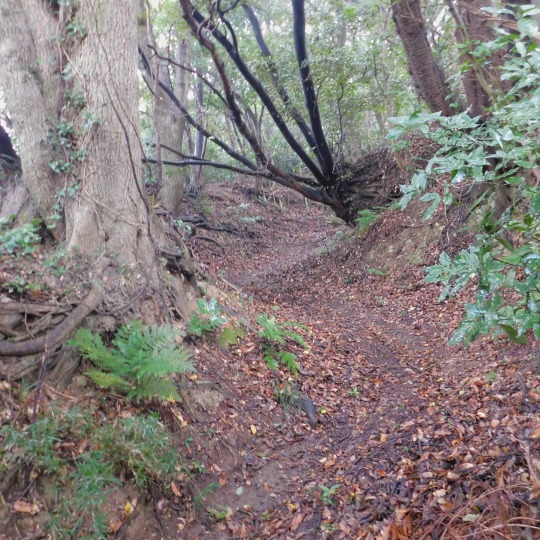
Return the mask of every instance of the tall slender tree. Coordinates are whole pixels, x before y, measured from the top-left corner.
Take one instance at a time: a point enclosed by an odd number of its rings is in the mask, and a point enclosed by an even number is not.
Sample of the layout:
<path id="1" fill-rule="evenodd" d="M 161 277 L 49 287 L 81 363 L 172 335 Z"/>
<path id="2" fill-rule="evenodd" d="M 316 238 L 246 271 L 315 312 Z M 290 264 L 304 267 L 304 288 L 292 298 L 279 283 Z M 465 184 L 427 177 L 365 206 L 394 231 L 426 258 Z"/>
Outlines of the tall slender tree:
<path id="1" fill-rule="evenodd" d="M 219 1 L 208 13 L 203 14 L 187 0 L 180 0 L 183 15 L 194 37 L 207 52 L 213 62 L 220 79 L 220 88 L 215 90 L 226 107 L 236 129 L 249 148 L 249 155 L 241 154 L 221 138 L 202 129 L 193 117 L 187 115 L 188 121 L 208 137 L 241 166 L 231 167 L 247 174 L 263 177 L 293 189 L 311 199 L 331 206 L 339 216 L 351 222 L 359 209 L 386 202 L 401 180 L 396 163 L 388 151 L 381 161 L 381 171 L 374 177 L 358 178 L 330 145 L 326 135 L 319 103 L 319 90 L 312 67 L 306 31 L 305 0 L 293 0 L 291 17 L 297 76 L 304 104 L 303 113 L 299 107 L 299 100 L 293 100 L 265 39 L 255 10 L 249 5 L 242 6 L 270 75 L 273 88 L 267 87 L 261 77 L 257 76 L 242 52 L 238 36 L 230 17 L 238 2 L 225 9 Z M 231 76 L 232 65 L 237 70 L 243 81 L 258 99 L 280 135 L 301 164 L 304 174 L 299 174 L 278 164 L 261 142 L 250 121 L 248 111 L 242 107 Z M 201 161 L 202 166 L 226 166 L 222 164 Z M 186 160 L 177 165 L 191 165 L 194 160 Z"/>

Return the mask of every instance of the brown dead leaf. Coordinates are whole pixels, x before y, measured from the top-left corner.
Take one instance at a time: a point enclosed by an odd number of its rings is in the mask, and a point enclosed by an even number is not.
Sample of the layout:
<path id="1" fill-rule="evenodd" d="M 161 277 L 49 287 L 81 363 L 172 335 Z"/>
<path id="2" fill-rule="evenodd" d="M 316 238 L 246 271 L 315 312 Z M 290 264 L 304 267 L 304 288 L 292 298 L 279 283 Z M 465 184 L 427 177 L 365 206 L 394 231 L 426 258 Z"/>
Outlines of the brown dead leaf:
<path id="1" fill-rule="evenodd" d="M 118 519 L 114 519 L 109 525 L 109 527 L 113 533 L 115 533 L 119 530 L 123 523 L 122 520 Z"/>
<path id="2" fill-rule="evenodd" d="M 89 440 L 86 438 L 84 439 L 82 439 L 77 446 L 77 454 L 82 454 L 86 448 L 88 444 Z"/>
<path id="3" fill-rule="evenodd" d="M 328 469 L 334 466 L 336 462 L 336 458 L 334 457 L 329 459 L 323 464 L 324 469 Z"/>
<path id="4" fill-rule="evenodd" d="M 179 489 L 174 481 L 172 481 L 171 484 L 171 489 L 173 493 L 176 497 L 180 497 L 181 495 L 181 493 Z"/>
<path id="5" fill-rule="evenodd" d="M 34 515 L 40 512 L 40 508 L 35 502 L 31 503 L 23 500 L 16 500 L 13 505 L 13 511 L 23 513 Z"/>
<path id="6" fill-rule="evenodd" d="M 290 526 L 290 530 L 293 531 L 297 529 L 300 525 L 302 522 L 304 518 L 304 514 L 297 514 L 292 521 Z"/>

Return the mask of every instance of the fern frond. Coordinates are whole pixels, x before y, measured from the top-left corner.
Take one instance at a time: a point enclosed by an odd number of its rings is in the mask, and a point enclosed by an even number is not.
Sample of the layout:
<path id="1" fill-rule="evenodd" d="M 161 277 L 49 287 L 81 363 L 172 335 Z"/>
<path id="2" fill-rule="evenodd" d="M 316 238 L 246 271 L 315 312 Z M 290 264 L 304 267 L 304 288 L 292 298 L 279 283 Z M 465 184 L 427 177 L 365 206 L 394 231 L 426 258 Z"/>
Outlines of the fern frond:
<path id="1" fill-rule="evenodd" d="M 138 365 L 134 373 L 138 381 L 150 377 L 161 377 L 177 373 L 183 373 L 195 370 L 193 363 L 188 361 L 192 354 L 186 349 L 173 345 L 169 345 L 161 350 L 155 350 L 145 359 Z"/>
<path id="2" fill-rule="evenodd" d="M 365 209 L 358 212 L 356 222 L 358 224 L 359 232 L 363 233 L 367 231 L 371 225 L 373 225 L 379 218 L 379 214 L 375 212 L 371 209 Z"/>
<path id="3" fill-rule="evenodd" d="M 131 321 L 131 322 L 119 328 L 113 341 L 113 344 L 116 349 L 117 356 L 123 358 L 128 359 L 137 358 L 143 355 L 151 349 L 143 333 L 142 323 L 139 321 Z"/>
<path id="4" fill-rule="evenodd" d="M 106 373 L 106 372 L 94 369 L 86 370 L 84 374 L 91 378 L 94 383 L 98 386 L 102 388 L 115 388 L 119 390 L 124 392 L 130 390 L 131 386 L 128 382 L 121 377 L 114 373 Z"/>
<path id="5" fill-rule="evenodd" d="M 98 386 L 106 388 L 113 387 L 128 393 L 128 398 L 135 398 L 139 401 L 144 398 L 172 399 L 179 400 L 179 393 L 173 381 L 169 380 L 171 375 L 195 370 L 193 363 L 189 361 L 191 354 L 185 347 L 179 347 L 176 343 L 178 335 L 173 326 L 156 326 L 145 328 L 140 321 L 133 321 L 119 328 L 113 341 L 113 348 L 107 348 L 99 335 L 86 330 L 79 331 L 72 343 L 99 368 L 86 372 Z"/>
<path id="6" fill-rule="evenodd" d="M 293 375 L 296 375 L 298 371 L 299 365 L 296 361 L 296 355 L 290 352 L 281 350 L 278 353 L 280 361 L 286 365 Z"/>
<path id="7" fill-rule="evenodd" d="M 92 333 L 89 329 L 81 328 L 76 332 L 74 339 L 68 341 L 70 345 L 77 347 L 84 357 L 89 359 L 100 368 L 106 371 L 116 371 L 118 366 L 118 360 L 115 356 L 104 344 L 100 335 Z"/>
<path id="8" fill-rule="evenodd" d="M 283 331 L 283 330 L 279 324 L 274 317 L 269 317 L 267 313 L 263 313 L 257 317 L 256 321 L 260 325 L 262 329 L 260 335 L 262 338 L 272 342 L 277 342 L 284 345 L 285 341 Z"/>
<path id="9" fill-rule="evenodd" d="M 135 387 L 127 396 L 129 398 L 135 398 L 138 403 L 143 399 L 153 399 L 154 397 L 161 401 L 168 400 L 180 401 L 180 397 L 177 386 L 172 381 L 151 377 Z"/>
<path id="10" fill-rule="evenodd" d="M 289 327 L 300 328 L 305 330 L 308 331 L 310 330 L 308 326 L 299 322 L 295 321 L 286 321 L 282 323 L 283 328 L 284 327 Z"/>
<path id="11" fill-rule="evenodd" d="M 263 358 L 264 362 L 265 362 L 269 369 L 273 370 L 277 369 L 279 364 L 278 363 L 272 354 L 266 354 Z"/>
<path id="12" fill-rule="evenodd" d="M 305 349 L 309 348 L 303 337 L 298 334 L 294 332 L 289 331 L 285 331 L 284 334 L 291 339 L 295 341 L 301 346 Z"/>
<path id="13" fill-rule="evenodd" d="M 162 348 L 168 347 L 170 344 L 175 342 L 178 336 L 178 332 L 170 325 L 164 325 L 160 326 L 154 326 L 147 328 L 144 332 L 144 336 L 150 345 L 151 343 L 151 348 L 155 350 Z"/>

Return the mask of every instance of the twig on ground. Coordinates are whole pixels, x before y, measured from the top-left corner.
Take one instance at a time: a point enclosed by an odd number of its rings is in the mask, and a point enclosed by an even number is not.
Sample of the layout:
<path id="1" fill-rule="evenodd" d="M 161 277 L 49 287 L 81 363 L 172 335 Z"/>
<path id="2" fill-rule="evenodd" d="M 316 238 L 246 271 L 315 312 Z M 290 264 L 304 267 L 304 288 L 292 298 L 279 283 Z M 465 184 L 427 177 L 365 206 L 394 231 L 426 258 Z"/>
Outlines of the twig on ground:
<path id="1" fill-rule="evenodd" d="M 193 240 L 201 240 L 216 244 L 219 247 L 224 250 L 225 250 L 225 248 L 221 243 L 214 239 L 210 237 L 206 236 L 195 235 L 190 238 Z"/>

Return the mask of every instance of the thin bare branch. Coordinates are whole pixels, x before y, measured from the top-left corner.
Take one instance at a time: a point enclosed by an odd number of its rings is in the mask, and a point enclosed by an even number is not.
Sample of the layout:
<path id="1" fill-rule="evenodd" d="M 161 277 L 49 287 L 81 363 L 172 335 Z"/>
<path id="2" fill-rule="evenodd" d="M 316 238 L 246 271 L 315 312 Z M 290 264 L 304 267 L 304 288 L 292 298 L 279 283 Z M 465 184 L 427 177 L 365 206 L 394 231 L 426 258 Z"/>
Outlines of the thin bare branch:
<path id="1" fill-rule="evenodd" d="M 201 44 L 209 40 L 202 35 L 206 29 L 216 41 L 222 46 L 245 79 L 257 94 L 266 107 L 274 122 L 291 148 L 306 166 L 322 186 L 331 184 L 316 164 L 305 151 L 289 129 L 283 117 L 261 83 L 253 74 L 243 60 L 239 52 L 230 41 L 209 18 L 206 18 L 190 4 L 189 0 L 180 0 L 185 20 L 193 21 L 190 25 L 193 34 Z"/>
<path id="2" fill-rule="evenodd" d="M 161 60 L 164 60 L 177 67 L 193 74 L 201 80 L 225 105 L 227 105 L 226 101 L 221 92 L 203 75 L 197 70 L 181 64 L 169 57 L 161 55 L 155 48 L 150 45 L 149 44 L 149 48 L 154 51 L 155 56 Z"/>

